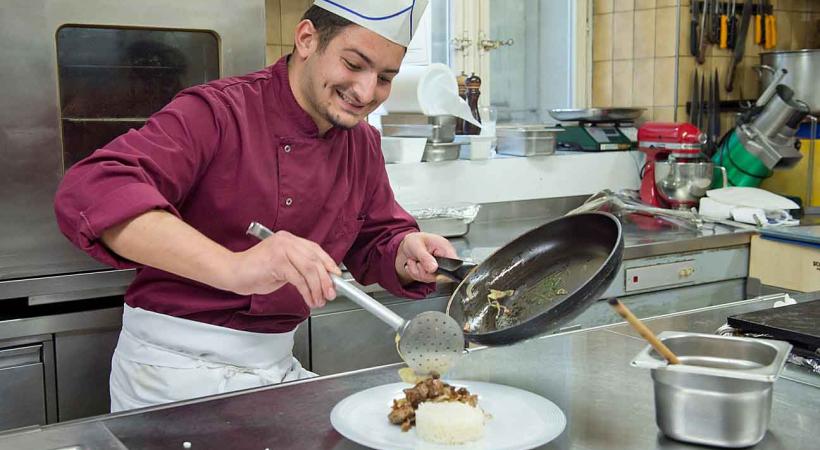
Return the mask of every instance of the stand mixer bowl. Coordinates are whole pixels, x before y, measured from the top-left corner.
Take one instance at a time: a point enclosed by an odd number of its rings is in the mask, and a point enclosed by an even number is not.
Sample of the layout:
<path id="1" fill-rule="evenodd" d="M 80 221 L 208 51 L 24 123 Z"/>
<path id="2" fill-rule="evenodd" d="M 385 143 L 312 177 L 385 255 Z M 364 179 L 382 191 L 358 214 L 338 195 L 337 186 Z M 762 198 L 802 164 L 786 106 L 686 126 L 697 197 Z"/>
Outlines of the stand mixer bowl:
<path id="1" fill-rule="evenodd" d="M 704 196 L 712 184 L 714 163 L 705 161 L 692 161 L 669 160 L 654 162 L 655 167 L 654 172 L 655 184 L 660 197 L 673 208 L 686 209 L 697 206 L 699 199 Z"/>

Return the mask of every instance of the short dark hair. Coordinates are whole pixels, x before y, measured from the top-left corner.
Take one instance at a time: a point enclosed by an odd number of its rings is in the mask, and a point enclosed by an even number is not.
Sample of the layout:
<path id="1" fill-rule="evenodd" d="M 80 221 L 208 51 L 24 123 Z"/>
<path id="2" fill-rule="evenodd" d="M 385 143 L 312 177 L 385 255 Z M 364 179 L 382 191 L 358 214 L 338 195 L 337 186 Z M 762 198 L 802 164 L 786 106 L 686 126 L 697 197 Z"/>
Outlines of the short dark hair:
<path id="1" fill-rule="evenodd" d="M 302 16 L 301 20 L 310 20 L 318 33 L 319 39 L 318 51 L 322 51 L 327 47 L 331 40 L 345 28 L 354 24 L 353 22 L 332 12 L 313 4 Z"/>

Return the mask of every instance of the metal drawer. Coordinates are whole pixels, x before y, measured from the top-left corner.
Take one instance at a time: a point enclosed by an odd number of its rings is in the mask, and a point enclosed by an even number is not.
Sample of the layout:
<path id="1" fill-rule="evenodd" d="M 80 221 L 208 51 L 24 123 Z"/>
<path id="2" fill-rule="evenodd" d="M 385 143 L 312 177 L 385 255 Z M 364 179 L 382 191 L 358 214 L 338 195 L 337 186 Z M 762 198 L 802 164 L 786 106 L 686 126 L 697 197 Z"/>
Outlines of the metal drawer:
<path id="1" fill-rule="evenodd" d="M 46 415 L 44 365 L 42 358 L 43 345 L 39 344 L 0 350 L 0 405 L 0 430 L 46 423 Z"/>
<path id="2" fill-rule="evenodd" d="M 395 332 L 387 325 L 363 309 L 346 311 L 314 316 L 310 319 L 312 371 L 324 375 L 361 369 L 376 366 L 400 362 L 394 342 Z M 405 319 L 409 319 L 422 312 L 430 310 L 445 311 L 448 297 L 437 297 L 429 299 L 410 301 L 390 305 L 389 308 Z"/>

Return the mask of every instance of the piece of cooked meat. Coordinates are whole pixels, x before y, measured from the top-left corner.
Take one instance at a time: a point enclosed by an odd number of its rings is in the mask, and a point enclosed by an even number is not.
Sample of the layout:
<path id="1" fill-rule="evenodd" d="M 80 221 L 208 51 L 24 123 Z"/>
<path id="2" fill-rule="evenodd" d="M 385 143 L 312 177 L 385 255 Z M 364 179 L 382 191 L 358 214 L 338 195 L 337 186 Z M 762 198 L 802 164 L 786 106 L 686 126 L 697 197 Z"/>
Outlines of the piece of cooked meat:
<path id="1" fill-rule="evenodd" d="M 409 419 L 413 418 L 415 414 L 415 410 L 410 404 L 405 401 L 401 401 L 401 402 L 394 400 L 392 409 L 388 417 L 391 423 L 397 425 L 401 424 Z"/>
<path id="2" fill-rule="evenodd" d="M 406 398 L 400 399 L 394 399 L 388 418 L 392 424 L 400 425 L 402 431 L 407 431 L 415 425 L 415 411 L 422 402 L 459 402 L 468 404 L 477 407 L 478 396 L 470 393 L 465 387 L 456 388 L 440 380 L 439 375 L 435 373 L 430 377 L 418 382 L 412 387 L 403 390 Z"/>

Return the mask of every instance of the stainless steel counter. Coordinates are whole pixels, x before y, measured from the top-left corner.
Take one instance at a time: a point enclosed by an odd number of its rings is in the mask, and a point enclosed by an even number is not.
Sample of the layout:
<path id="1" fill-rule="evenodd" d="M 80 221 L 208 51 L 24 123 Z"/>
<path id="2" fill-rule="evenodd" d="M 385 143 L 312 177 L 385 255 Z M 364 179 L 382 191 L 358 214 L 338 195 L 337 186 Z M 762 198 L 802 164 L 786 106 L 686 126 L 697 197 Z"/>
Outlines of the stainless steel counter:
<path id="1" fill-rule="evenodd" d="M 398 381 L 396 371 L 400 365 L 382 367 L 172 405 L 0 435 L 0 448 L 37 449 L 98 443 L 84 448 L 124 448 L 155 449 L 182 448 L 183 442 L 190 442 L 192 449 L 344 449 L 361 447 L 337 434 L 330 424 L 329 413 L 333 406 L 348 395 L 370 387 Z M 453 379 L 470 379 L 511 385 L 537 393 L 555 402 L 567 414 L 568 426 L 559 438 L 543 447 L 549 449 L 665 449 L 702 448 L 669 440 L 660 434 L 655 424 L 652 385 L 648 372 L 630 367 L 629 362 L 646 344 L 620 323 L 614 326 L 539 338 L 508 347 L 479 349 L 470 353 L 450 375 Z M 790 366 L 775 385 L 771 423 L 766 437 L 754 449 L 814 449 L 820 437 L 820 387 L 798 369 Z M 649 321 L 651 329 L 711 332 L 724 323 L 727 315 L 771 307 L 773 299 L 757 299 L 657 318 Z M 805 295 L 800 300 L 812 298 Z"/>

